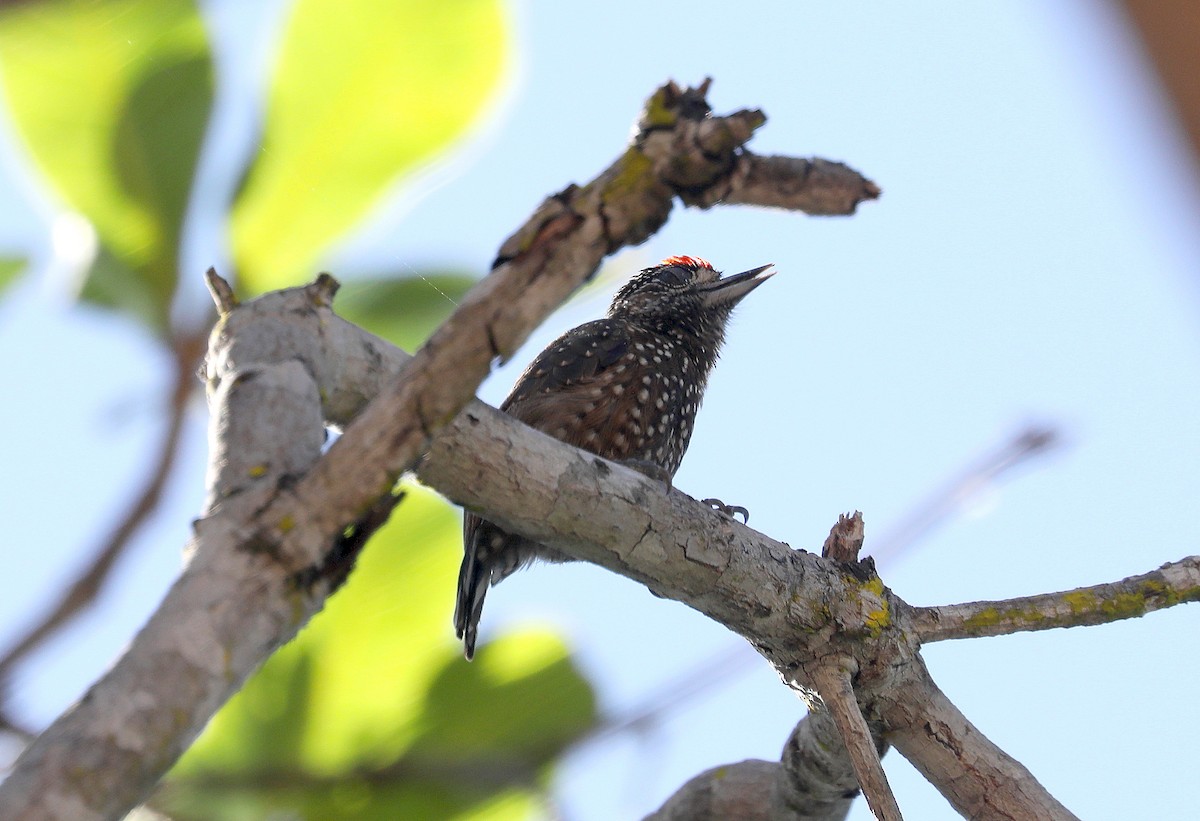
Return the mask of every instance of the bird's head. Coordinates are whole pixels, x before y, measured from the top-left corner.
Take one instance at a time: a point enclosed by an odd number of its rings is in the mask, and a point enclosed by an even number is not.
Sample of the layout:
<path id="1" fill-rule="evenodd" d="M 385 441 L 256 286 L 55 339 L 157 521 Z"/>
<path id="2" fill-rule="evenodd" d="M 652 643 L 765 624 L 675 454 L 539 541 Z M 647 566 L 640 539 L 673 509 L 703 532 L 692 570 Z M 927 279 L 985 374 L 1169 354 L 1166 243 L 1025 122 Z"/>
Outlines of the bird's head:
<path id="1" fill-rule="evenodd" d="M 678 331 L 688 332 L 703 339 L 713 337 L 712 344 L 719 345 L 723 337 L 724 327 L 734 306 L 755 288 L 775 273 L 770 264 L 723 278 L 705 259 L 687 256 L 672 256 L 654 266 L 644 269 L 629 280 L 616 294 L 609 311 L 610 317 L 623 318 L 655 332 L 676 336 Z"/>

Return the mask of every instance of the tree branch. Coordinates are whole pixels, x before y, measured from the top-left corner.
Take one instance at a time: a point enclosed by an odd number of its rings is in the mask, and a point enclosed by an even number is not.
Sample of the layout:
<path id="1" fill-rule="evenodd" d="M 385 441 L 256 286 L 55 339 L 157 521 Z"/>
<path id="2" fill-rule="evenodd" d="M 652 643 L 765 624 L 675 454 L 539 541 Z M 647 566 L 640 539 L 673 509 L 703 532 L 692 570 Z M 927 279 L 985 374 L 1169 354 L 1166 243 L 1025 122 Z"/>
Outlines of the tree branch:
<path id="1" fill-rule="evenodd" d="M 634 472 L 567 447 L 488 408 L 474 403 L 434 442 L 420 478 L 504 527 L 646 584 L 657 595 L 682 601 L 747 638 L 794 687 L 814 690 L 805 672 L 812 659 L 841 652 L 853 658 L 859 669 L 857 692 L 865 710 L 880 715 L 889 734 L 899 718 L 919 724 L 937 716 L 936 724 L 970 727 L 951 707 L 951 719 L 916 709 L 920 699 L 903 702 L 910 712 L 887 712 L 897 701 L 896 690 L 928 679 L 907 627 L 909 608 L 872 576 L 866 580 L 810 553 L 792 550 Z M 990 755 L 937 785 L 961 813 L 980 819 L 1020 817 L 1072 817 L 1030 774 L 971 727 L 973 749 Z M 946 751 L 912 743 L 903 752 L 919 767 L 940 765 Z"/>
<path id="2" fill-rule="evenodd" d="M 917 659 L 915 663 L 906 665 L 893 689 L 875 702 L 881 718 L 888 728 L 888 739 L 951 803 L 960 814 L 969 819 L 1020 819 L 1026 821 L 1077 821 L 1076 816 L 1050 795 L 1025 767 L 994 744 L 970 722 L 933 682 L 923 661 Z"/>
<path id="3" fill-rule="evenodd" d="M 942 606 L 914 608 L 913 625 L 917 638 L 923 643 L 962 638 L 1007 635 L 1012 633 L 1101 624 L 1136 617 L 1177 604 L 1200 601 L 1200 556 L 1191 556 L 1162 566 L 1155 571 L 1117 581 L 1072 590 L 997 601 L 982 601 Z"/>
<path id="4" fill-rule="evenodd" d="M 342 544 L 343 530 L 389 491 L 399 474 L 411 467 L 468 402 L 496 356 L 508 357 L 543 318 L 595 269 L 605 254 L 646 239 L 665 222 L 675 195 L 702 196 L 706 186 L 724 184 L 745 142 L 765 118 L 755 110 L 711 118 L 703 90 L 666 85 L 650 98 L 632 147 L 587 187 L 570 187 L 546 201 L 529 222 L 503 245 L 493 270 L 412 360 L 334 317 L 329 311 L 330 279 L 233 307 L 225 298 L 208 363 L 212 446 L 204 517 L 196 522 L 190 563 L 122 659 L 24 752 L 0 788 L 0 817 L 86 819 L 119 817 L 141 799 L 245 678 L 317 611 L 343 576 L 318 572 Z M 662 538 L 648 527 L 633 545 L 624 544 L 613 553 L 660 550 Z M 344 424 L 362 410 L 340 439 L 322 455 L 323 422 Z M 697 531 L 692 555 L 705 567 L 715 559 Z M 649 491 L 644 480 L 636 487 L 626 511 Z M 878 192 L 863 179 L 861 200 Z M 577 474 L 590 484 L 588 461 Z"/>
<path id="5" fill-rule="evenodd" d="M 714 768 L 693 777 L 670 797 L 657 811 L 646 817 L 646 821 L 724 821 L 733 817 L 743 821 L 844 821 L 859 790 L 853 767 L 836 725 L 829 711 L 816 708 L 797 724 L 786 743 L 779 762 L 750 760 Z M 886 743 L 880 738 L 873 738 L 881 750 Z"/>
<path id="6" fill-rule="evenodd" d="M 812 215 L 843 215 L 853 213 L 859 201 L 880 197 L 881 189 L 844 164 L 816 158 L 807 159 L 782 156 L 759 156 L 747 151 L 738 156 L 734 168 L 725 185 L 709 187 L 696 204 L 706 207 L 716 203 L 764 206 L 800 211 Z"/>
<path id="7" fill-rule="evenodd" d="M 844 658 L 817 661 L 811 674 L 821 699 L 837 726 L 862 790 L 873 813 L 881 821 L 902 821 L 902 815 L 880 761 L 880 754 L 867 723 L 860 710 L 851 682 L 851 672 Z"/>

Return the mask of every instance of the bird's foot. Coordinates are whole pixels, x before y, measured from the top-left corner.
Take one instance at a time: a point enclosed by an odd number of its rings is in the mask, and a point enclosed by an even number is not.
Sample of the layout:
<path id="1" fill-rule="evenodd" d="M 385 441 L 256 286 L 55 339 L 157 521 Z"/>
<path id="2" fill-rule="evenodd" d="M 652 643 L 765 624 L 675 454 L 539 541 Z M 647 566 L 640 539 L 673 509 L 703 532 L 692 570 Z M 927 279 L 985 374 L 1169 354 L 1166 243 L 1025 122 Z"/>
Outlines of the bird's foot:
<path id="1" fill-rule="evenodd" d="M 654 462 L 640 459 L 628 459 L 618 462 L 621 464 L 643 474 L 652 479 L 662 482 L 669 489 L 673 488 L 672 481 L 672 474 Z"/>
<path id="2" fill-rule="evenodd" d="M 744 523 L 748 523 L 748 511 L 746 507 L 735 505 L 728 505 L 716 498 L 707 498 L 700 501 L 710 507 L 719 514 L 727 518 L 733 519 L 739 513 L 742 517 Z"/>

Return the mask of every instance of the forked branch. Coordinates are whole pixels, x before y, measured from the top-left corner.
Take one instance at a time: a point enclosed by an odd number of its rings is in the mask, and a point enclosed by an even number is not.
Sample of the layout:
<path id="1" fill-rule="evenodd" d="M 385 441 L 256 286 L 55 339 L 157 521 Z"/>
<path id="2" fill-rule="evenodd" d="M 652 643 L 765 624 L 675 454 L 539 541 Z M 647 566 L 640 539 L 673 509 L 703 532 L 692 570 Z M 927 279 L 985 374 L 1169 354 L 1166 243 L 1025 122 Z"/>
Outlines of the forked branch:
<path id="1" fill-rule="evenodd" d="M 61 717 L 25 750 L 0 788 L 0 818 L 119 818 L 143 797 L 216 711 L 264 659 L 295 634 L 343 578 L 345 568 L 328 560 L 345 546 L 345 530 L 389 493 L 398 475 L 411 468 L 472 397 L 496 357 L 509 357 L 540 321 L 595 270 L 605 255 L 645 240 L 665 222 L 676 196 L 702 206 L 724 199 L 768 205 L 813 203 L 823 212 L 851 213 L 859 202 L 879 195 L 876 186 L 843 166 L 837 174 L 813 173 L 814 161 L 797 160 L 793 177 L 783 167 L 775 182 L 750 173 L 735 177 L 747 141 L 766 118 L 757 110 L 712 117 L 703 91 L 667 84 L 649 99 L 634 143 L 593 182 L 554 194 L 501 248 L 491 275 L 479 284 L 418 354 L 394 370 L 379 367 L 389 347 L 336 320 L 328 311 L 332 290 L 315 285 L 238 306 L 227 288 L 214 290 L 222 315 L 207 365 L 213 408 L 208 500 L 189 547 L 193 559 L 126 653 L 75 708 Z M 354 418 L 342 437 L 323 454 L 324 423 L 342 425 Z M 323 322 L 297 334 L 295 327 L 319 316 Z M 355 348 L 329 357 L 342 344 Z M 780 199 L 766 202 L 773 185 Z"/>
<path id="2" fill-rule="evenodd" d="M 1183 603 L 1200 601 L 1200 556 L 1191 556 L 1162 566 L 1151 572 L 1117 581 L 1064 591 L 996 601 L 982 601 L 942 606 L 914 608 L 913 625 L 917 636 L 922 643 L 964 638 L 1006 635 L 1014 633 L 1101 624 L 1141 616 L 1157 610 Z"/>

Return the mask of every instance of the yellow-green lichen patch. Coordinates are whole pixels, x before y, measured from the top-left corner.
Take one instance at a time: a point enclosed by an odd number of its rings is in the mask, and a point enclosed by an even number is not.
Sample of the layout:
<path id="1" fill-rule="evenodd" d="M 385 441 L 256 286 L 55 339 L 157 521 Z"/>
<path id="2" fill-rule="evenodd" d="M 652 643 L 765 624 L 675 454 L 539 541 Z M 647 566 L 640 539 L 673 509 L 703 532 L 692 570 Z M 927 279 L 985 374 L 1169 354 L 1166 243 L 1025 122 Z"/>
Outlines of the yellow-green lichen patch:
<path id="1" fill-rule="evenodd" d="M 1047 622 L 1050 618 L 1034 607 L 1023 609 L 1014 607 L 1002 611 L 994 607 L 987 607 L 964 621 L 964 627 L 969 634 L 987 634 L 991 628 L 1004 624 L 1038 625 Z"/>
<path id="2" fill-rule="evenodd" d="M 1139 593 L 1120 593 L 1113 597 L 1103 600 L 1100 606 L 1100 610 L 1107 615 L 1115 619 L 1132 618 L 1144 615 L 1147 609 L 1146 597 Z"/>
<path id="3" fill-rule="evenodd" d="M 635 147 L 631 147 L 626 150 L 619 163 L 618 173 L 608 182 L 602 193 L 602 200 L 606 202 L 613 198 L 625 198 L 632 192 L 641 191 L 655 182 L 652 172 L 653 168 L 651 160 L 643 153 Z"/>
<path id="4" fill-rule="evenodd" d="M 1068 591 L 1062 595 L 1064 599 L 1070 607 L 1073 614 L 1079 614 L 1092 611 L 1096 608 L 1097 602 L 1095 594 L 1093 592 L 1085 590 Z"/>
<path id="5" fill-rule="evenodd" d="M 248 472 L 252 478 L 259 478 L 266 474 L 268 470 L 267 466 L 263 464 L 251 466 Z"/>
<path id="6" fill-rule="evenodd" d="M 1138 586 L 1139 593 L 1144 596 L 1148 603 L 1153 602 L 1157 608 L 1170 607 L 1183 602 L 1200 600 L 1200 587 L 1188 588 L 1177 590 L 1160 581 L 1154 580 L 1144 580 Z"/>
<path id="7" fill-rule="evenodd" d="M 885 602 L 882 608 L 867 613 L 865 620 L 865 624 L 873 636 L 877 636 L 884 629 L 890 626 L 890 612 Z"/>
<path id="8" fill-rule="evenodd" d="M 882 580 L 877 576 L 873 576 L 861 585 L 862 589 L 874 595 L 879 600 L 879 607 L 868 612 L 864 620 L 864 624 L 873 636 L 877 636 L 882 630 L 890 626 L 890 614 L 889 605 L 884 595 L 884 586 Z"/>
<path id="9" fill-rule="evenodd" d="M 964 626 L 968 632 L 973 632 L 986 629 L 1000 624 L 1002 619 L 999 611 L 993 607 L 989 607 L 978 612 L 964 621 Z"/>
<path id="10" fill-rule="evenodd" d="M 640 119 L 639 125 L 644 130 L 656 127 L 671 127 L 676 123 L 679 115 L 679 109 L 668 105 L 666 95 L 666 87 L 657 90 L 648 101 Z"/>
<path id="11" fill-rule="evenodd" d="M 278 528 L 281 533 L 287 533 L 295 527 L 295 519 L 290 515 L 286 515 L 279 521 Z"/>

